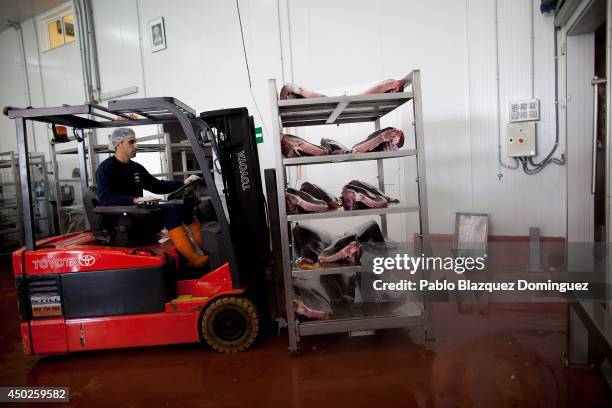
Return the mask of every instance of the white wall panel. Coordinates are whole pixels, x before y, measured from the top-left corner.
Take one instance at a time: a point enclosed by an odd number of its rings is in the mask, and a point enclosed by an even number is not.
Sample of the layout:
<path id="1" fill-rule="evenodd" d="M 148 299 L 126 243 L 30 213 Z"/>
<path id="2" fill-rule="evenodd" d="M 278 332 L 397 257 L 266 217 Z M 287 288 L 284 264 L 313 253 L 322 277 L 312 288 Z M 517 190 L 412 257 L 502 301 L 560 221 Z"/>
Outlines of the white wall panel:
<path id="1" fill-rule="evenodd" d="M 0 106 L 23 106 L 26 104 L 27 96 L 24 85 L 23 64 L 19 47 L 18 35 L 15 30 L 11 29 L 0 32 L 0 76 L 2 83 L 0 95 Z M 0 151 L 16 151 L 16 145 L 15 126 L 12 120 L 3 115 L 0 115 Z"/>
<path id="2" fill-rule="evenodd" d="M 41 53 L 40 56 L 44 93 L 47 106 L 60 106 L 63 104 L 81 104 L 85 101 L 81 64 L 78 41 L 76 41 Z"/>
<path id="3" fill-rule="evenodd" d="M 99 63 L 101 92 L 106 93 L 134 86 L 138 87 L 139 93 L 126 96 L 130 98 L 141 97 L 145 96 L 141 58 L 140 35 L 138 21 L 138 12 L 136 0 L 93 0 L 92 5 Z"/>
<path id="4" fill-rule="evenodd" d="M 536 176 L 529 176 L 518 170 L 499 169 L 497 162 L 497 106 L 495 32 L 495 2 L 486 0 L 468 0 L 468 20 L 470 88 L 470 113 L 473 211 L 490 213 L 492 233 L 500 235 L 527 235 L 529 226 L 540 227 L 543 235 L 561 236 L 565 234 L 564 181 L 566 167 L 551 165 Z M 554 57 L 552 16 L 541 15 L 538 10 L 539 2 L 498 0 L 499 33 L 500 89 L 500 126 L 504 163 L 513 164 L 505 155 L 506 125 L 508 121 L 508 105 L 511 100 L 530 98 L 530 29 L 531 19 L 529 7 L 533 7 L 534 33 L 535 76 L 534 97 L 541 101 L 541 120 L 537 123 L 538 139 L 538 155 L 535 160 L 541 160 L 552 148 L 555 136 Z M 562 145 L 557 151 L 556 158 L 565 150 Z"/>

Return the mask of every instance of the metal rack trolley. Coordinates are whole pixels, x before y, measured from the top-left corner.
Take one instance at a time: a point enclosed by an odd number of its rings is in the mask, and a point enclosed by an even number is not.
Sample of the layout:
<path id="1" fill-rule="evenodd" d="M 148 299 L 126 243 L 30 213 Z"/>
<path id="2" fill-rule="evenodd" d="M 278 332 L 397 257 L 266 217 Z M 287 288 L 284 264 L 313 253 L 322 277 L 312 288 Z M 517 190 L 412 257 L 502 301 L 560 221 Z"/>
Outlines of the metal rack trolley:
<path id="1" fill-rule="evenodd" d="M 0 205 L 0 211 L 11 211 L 15 213 L 9 216 L 14 217 L 15 220 L 0 222 L 0 230 L 2 234 L 17 235 L 19 238 L 14 242 L 16 246 L 21 245 L 23 241 L 22 219 L 21 198 L 19 193 L 21 181 L 18 168 L 19 156 L 12 151 L 0 153 L 0 170 L 7 169 L 11 171 L 10 181 L 2 181 L 0 185 L 5 188 L 14 188 L 14 198 L 11 200 L 6 200 L 3 193 Z M 30 152 L 29 155 L 31 166 L 40 166 L 41 170 L 41 179 L 37 181 L 40 182 L 43 188 L 43 194 L 34 198 L 35 206 L 42 202 L 46 203 L 46 211 L 44 216 L 36 216 L 35 221 L 47 221 L 49 234 L 53 233 L 53 226 L 50 219 L 51 209 L 48 191 L 49 187 L 47 170 L 44 153 Z M 3 245 L 1 251 L 3 254 L 5 247 L 8 245 Z"/>
<path id="2" fill-rule="evenodd" d="M 291 222 L 314 219 L 380 215 L 383 234 L 387 236 L 387 214 L 415 212 L 419 214 L 419 234 L 421 248 L 429 248 L 428 212 L 425 170 L 424 141 L 420 71 L 414 70 L 405 77 L 406 87 L 412 87 L 412 92 L 313 98 L 289 100 L 279 100 L 276 79 L 270 79 L 269 86 L 273 116 L 273 131 L 276 159 L 277 198 L 280 223 L 283 269 L 290 351 L 295 352 L 299 351 L 298 342 L 301 336 L 416 326 L 422 326 L 426 338 L 431 338 L 430 320 L 432 315 L 424 298 L 422 309 L 408 315 L 392 314 L 364 306 L 353 305 L 345 310 L 336 310 L 331 320 L 299 321 L 294 314 L 293 278 L 301 274 L 306 276 L 364 271 L 362 266 L 335 267 L 311 271 L 297 270 L 292 261 L 290 231 Z M 384 208 L 347 211 L 339 210 L 321 213 L 287 215 L 285 204 L 285 189 L 287 185 L 287 167 L 291 166 L 355 161 L 376 160 L 379 189 L 384 191 L 383 160 L 414 156 L 416 161 L 418 193 L 418 205 L 401 203 Z M 415 149 L 405 149 L 397 151 L 291 158 L 283 158 L 281 153 L 280 138 L 282 128 L 364 122 L 373 122 L 376 130 L 380 129 L 380 118 L 410 100 L 413 102 Z"/>

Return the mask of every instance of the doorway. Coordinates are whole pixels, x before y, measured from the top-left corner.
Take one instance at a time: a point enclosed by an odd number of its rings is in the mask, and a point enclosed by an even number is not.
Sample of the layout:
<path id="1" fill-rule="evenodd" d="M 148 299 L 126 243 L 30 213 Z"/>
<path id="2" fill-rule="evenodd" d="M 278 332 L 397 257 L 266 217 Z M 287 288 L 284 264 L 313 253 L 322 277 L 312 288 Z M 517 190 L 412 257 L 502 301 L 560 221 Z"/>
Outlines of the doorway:
<path id="1" fill-rule="evenodd" d="M 566 19 L 558 25 L 561 42 L 560 50 L 563 57 L 563 74 L 559 76 L 559 86 L 564 88 L 560 103 L 564 102 L 565 110 L 561 123 L 566 136 L 568 160 L 567 177 L 567 209 L 568 268 L 570 272 L 592 272 L 591 279 L 595 278 L 599 284 L 590 284 L 604 289 L 596 301 L 570 302 L 568 326 L 568 359 L 570 363 L 584 365 L 595 358 L 589 352 L 589 342 L 596 337 L 604 347 L 611 348 L 612 340 L 607 334 L 593 336 L 598 333 L 604 333 L 610 321 L 609 305 L 610 293 L 607 283 L 612 282 L 608 265 L 610 258 L 606 257 L 609 228 L 610 202 L 607 197 L 610 190 L 610 157 L 608 137 L 608 117 L 610 113 L 609 86 L 610 56 L 608 52 L 610 41 L 610 0 L 584 0 L 580 2 L 564 2 L 576 8 L 566 14 Z M 605 361 L 601 366 L 603 371 L 608 370 L 610 366 Z M 563 5 L 557 16 L 562 15 Z"/>

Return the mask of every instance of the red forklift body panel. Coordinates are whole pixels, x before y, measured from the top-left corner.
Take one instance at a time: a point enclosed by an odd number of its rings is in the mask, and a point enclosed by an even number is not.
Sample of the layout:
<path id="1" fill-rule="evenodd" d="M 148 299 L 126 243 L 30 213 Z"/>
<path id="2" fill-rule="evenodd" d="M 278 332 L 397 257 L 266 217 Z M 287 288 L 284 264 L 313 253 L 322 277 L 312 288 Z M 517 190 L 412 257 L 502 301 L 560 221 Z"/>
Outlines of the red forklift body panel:
<path id="1" fill-rule="evenodd" d="M 68 340 L 68 351 L 73 352 L 89 350 L 161 345 L 168 344 L 191 343 L 199 342 L 198 323 L 199 311 L 190 313 L 163 313 L 106 317 L 98 318 L 74 319 L 66 321 L 66 332 Z"/>
<path id="2" fill-rule="evenodd" d="M 174 298 L 166 302 L 164 310 L 157 313 L 148 313 L 72 318 L 66 317 L 68 310 L 61 299 L 62 307 L 39 307 L 33 312 L 30 299 L 26 299 L 31 316 L 29 321 L 22 322 L 21 330 L 25 354 L 48 355 L 99 349 L 106 349 L 200 342 L 199 321 L 202 312 L 211 301 L 222 296 L 244 294 L 244 288 L 233 289 L 229 264 L 225 264 L 197 279 L 180 280 L 176 281 Z M 111 247 L 96 245 L 91 233 L 85 232 L 50 238 L 39 242 L 39 248 L 33 253 L 22 248 L 14 252 L 13 259 L 15 276 L 25 282 L 58 275 L 63 283 L 64 278 L 79 276 L 92 276 L 97 273 L 108 272 L 115 274 L 127 270 L 134 270 L 144 280 L 148 279 L 147 268 L 178 264 L 178 255 L 175 248 L 168 243 L 139 248 Z M 67 290 L 68 286 L 62 283 L 60 290 Z"/>
<path id="3" fill-rule="evenodd" d="M 65 321 L 62 317 L 55 319 L 50 319 L 32 320 L 30 323 L 30 327 L 33 353 L 38 354 L 56 354 L 68 352 L 68 344 L 66 336 L 66 330 Z"/>
<path id="4" fill-rule="evenodd" d="M 174 258 L 177 254 L 165 251 L 163 243 L 141 248 L 129 248 L 104 246 L 96 245 L 91 233 L 86 232 L 59 237 L 55 237 L 48 240 L 41 241 L 39 249 L 33 252 L 21 248 L 13 254 L 14 272 L 16 277 L 23 275 L 21 266 L 23 261 L 28 276 L 39 275 L 108 270 L 124 268 L 139 268 L 161 266 L 167 262 L 167 257 Z"/>

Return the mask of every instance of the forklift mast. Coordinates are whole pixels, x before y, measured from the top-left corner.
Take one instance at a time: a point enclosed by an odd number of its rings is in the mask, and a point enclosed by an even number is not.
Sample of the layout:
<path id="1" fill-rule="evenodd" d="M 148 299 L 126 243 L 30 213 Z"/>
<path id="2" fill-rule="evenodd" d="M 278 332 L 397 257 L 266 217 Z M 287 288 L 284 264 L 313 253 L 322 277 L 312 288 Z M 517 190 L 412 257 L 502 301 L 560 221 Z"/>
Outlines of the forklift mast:
<path id="1" fill-rule="evenodd" d="M 230 225 L 230 232 L 234 246 L 241 281 L 247 288 L 259 308 L 265 306 L 266 280 L 265 270 L 270 260 L 270 243 L 266 207 L 256 141 L 253 117 L 249 115 L 247 107 L 201 112 L 199 118 L 206 122 L 211 130 L 208 135 L 212 142 L 213 150 L 216 156 L 215 168 L 221 175 Z"/>

